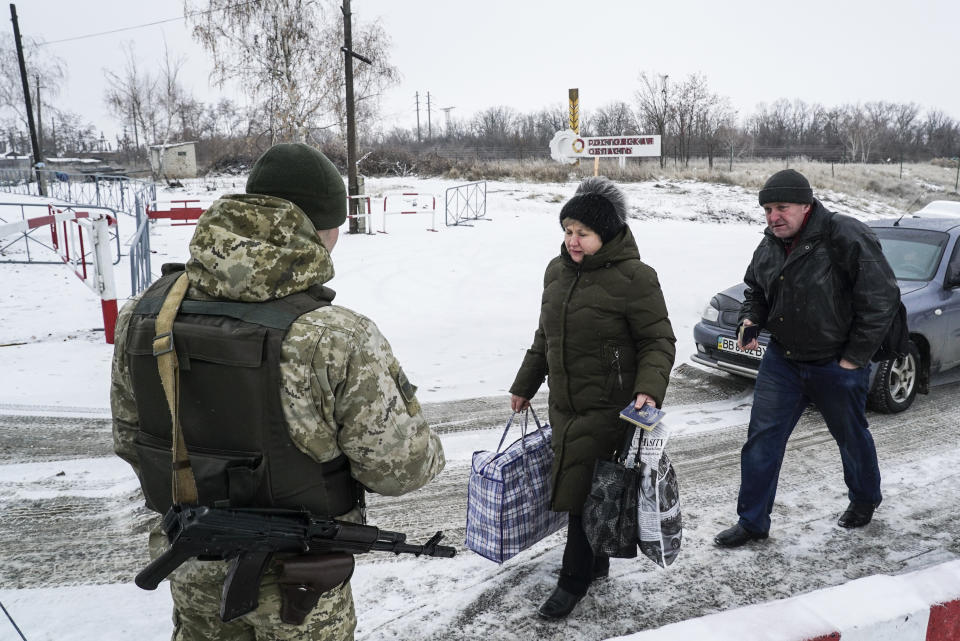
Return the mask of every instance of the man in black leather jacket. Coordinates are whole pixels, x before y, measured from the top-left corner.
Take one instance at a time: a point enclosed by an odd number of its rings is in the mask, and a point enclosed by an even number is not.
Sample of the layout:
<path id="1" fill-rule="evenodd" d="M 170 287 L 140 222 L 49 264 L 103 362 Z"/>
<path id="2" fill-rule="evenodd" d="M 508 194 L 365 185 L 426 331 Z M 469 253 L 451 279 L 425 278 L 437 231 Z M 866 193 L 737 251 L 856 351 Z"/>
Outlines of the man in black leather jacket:
<path id="1" fill-rule="evenodd" d="M 773 174 L 758 195 L 768 226 L 743 279 L 748 286 L 740 315 L 741 327 L 767 328 L 772 338 L 759 367 L 747 440 L 741 452 L 741 483 L 737 507 L 739 523 L 715 536 L 716 545 L 734 548 L 754 540 L 767 538 L 778 478 L 787 440 L 809 402 L 815 403 L 839 447 L 850 504 L 837 523 L 845 528 L 866 526 L 882 499 L 877 454 L 865 414 L 871 358 L 882 341 L 899 305 L 899 288 L 874 233 L 858 220 L 830 212 L 814 197 L 807 179 L 792 169 Z M 757 349 L 756 337 L 740 341 L 743 349 Z"/>

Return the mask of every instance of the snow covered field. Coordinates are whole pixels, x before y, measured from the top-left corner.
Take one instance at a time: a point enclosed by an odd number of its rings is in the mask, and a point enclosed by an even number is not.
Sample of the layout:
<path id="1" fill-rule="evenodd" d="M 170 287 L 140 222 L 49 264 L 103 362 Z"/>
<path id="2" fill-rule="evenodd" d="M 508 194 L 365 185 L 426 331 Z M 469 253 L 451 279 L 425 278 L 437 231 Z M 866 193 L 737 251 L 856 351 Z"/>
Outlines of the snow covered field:
<path id="1" fill-rule="evenodd" d="M 386 235 L 342 235 L 333 255 L 337 275 L 329 285 L 338 292 L 336 302 L 373 318 L 390 341 L 424 402 L 505 394 L 536 327 L 545 264 L 558 253 L 562 237 L 557 216 L 561 205 L 575 190 L 575 184 L 488 183 L 487 220 L 474 222 L 472 227 L 443 227 L 443 196 L 454 181 L 405 179 L 367 179 L 367 193 L 372 195 L 376 212 L 386 194 L 392 209 L 400 192 L 415 192 L 438 195 L 437 233 L 429 232 L 431 215 L 390 216 Z M 0 405 L 32 405 L 95 409 L 108 408 L 109 348 L 102 343 L 100 303 L 65 267 L 3 264 L 0 291 L 0 343 L 27 343 L 4 348 L 4 367 L 8 379 L 0 389 Z M 678 340 L 678 364 L 694 351 L 691 330 L 713 293 L 740 280 L 763 229 L 763 216 L 754 194 L 737 187 L 691 182 L 666 182 L 625 184 L 642 259 L 657 270 Z M 155 225 L 151 236 L 153 273 L 157 276 L 161 263 L 186 261 L 192 226 Z M 219 181 L 216 193 L 198 187 L 160 191 L 159 201 L 198 198 L 204 206 L 222 192 L 243 191 L 244 179 Z M 118 295 L 129 296 L 129 268 L 125 259 L 116 268 Z M 861 209 L 873 215 L 900 215 L 891 208 L 864 202 Z M 127 240 L 134 232 L 132 219 L 120 219 L 120 239 Z M 0 203 L 24 198 L 0 193 Z"/>
<path id="2" fill-rule="evenodd" d="M 385 195 L 409 191 L 438 196 L 437 232 L 430 232 L 430 215 L 390 216 L 387 234 L 343 235 L 333 254 L 337 275 L 329 285 L 338 292 L 336 302 L 373 318 L 387 336 L 425 404 L 500 396 L 507 419 L 507 389 L 536 328 L 544 266 L 559 251 L 561 232 L 556 215 L 576 184 L 488 183 L 487 218 L 467 227 L 443 227 L 442 194 L 455 182 L 433 179 L 367 179 L 375 211 Z M 0 414 L 95 418 L 108 416 L 109 346 L 104 343 L 99 301 L 63 266 L 0 264 Z M 624 185 L 632 215 L 630 223 L 645 261 L 657 270 L 677 338 L 677 366 L 686 363 L 694 348 L 690 332 L 713 293 L 740 280 L 764 227 L 754 193 L 726 185 L 663 181 Z M 359 618 L 358 639 L 410 638 L 412 628 L 397 625 L 404 617 L 416 620 L 419 638 L 435 638 L 447 625 L 470 623 L 473 610 L 500 580 L 504 600 L 517 596 L 508 581 L 522 568 L 536 568 L 545 587 L 559 558 L 560 541 L 556 536 L 542 543 L 509 572 L 467 551 L 452 560 L 407 560 L 359 563 L 354 582 Z M 140 591 L 130 583 L 60 584 L 52 567 L 49 587 L 18 588 L 3 581 L 0 567 L 0 598 L 31 641 L 43 639 L 161 640 L 170 636 L 170 597 L 163 588 L 154 593 Z M 123 462 L 106 455 L 27 463 L 0 458 L 0 500 L 39 501 L 54 496 L 83 496 L 123 502 L 138 490 L 135 478 Z M 749 391 L 709 404 L 683 405 L 672 415 L 676 437 L 744 425 Z M 151 235 L 154 274 L 163 262 L 184 262 L 193 228 L 158 224 Z M 444 441 L 450 468 L 464 470 L 473 450 L 494 447 L 489 430 L 445 434 Z M 221 191 L 231 191 L 228 179 L 214 192 L 197 185 L 161 192 L 161 201 L 196 197 L 209 204 Z M 901 214 L 882 205 L 845 199 L 836 210 L 863 218 Z M 608 638 L 602 617 L 580 626 L 575 612 L 569 624 L 572 634 L 594 639 Z M 130 295 L 126 258 L 116 268 L 118 292 Z M 538 631 L 511 629 L 498 636 L 505 639 L 537 638 Z M 702 542 L 688 552 L 700 564 L 713 553 Z M 0 640 L 20 638 L 0 615 Z M 120 219 L 122 241 L 134 233 L 132 220 Z M 619 604 L 593 604 L 614 617 Z M 716 524 L 709 521 L 697 536 L 704 540 Z M 781 625 L 758 614 L 758 627 Z M 945 548 L 937 558 L 947 562 L 956 556 Z M 954 457 L 945 454 L 942 467 L 955 467 Z M 0 193 L 0 203 L 23 199 Z M 56 616 L 48 615 L 49 603 L 57 603 Z M 830 481 L 838 483 L 839 462 Z M 832 194 L 820 194 L 830 208 Z M 237 178 L 235 191 L 242 191 L 243 180 Z M 564 623 L 552 632 L 561 638 Z M 771 597 L 786 596 L 772 588 Z M 803 547 L 819 546 L 816 538 Z"/>

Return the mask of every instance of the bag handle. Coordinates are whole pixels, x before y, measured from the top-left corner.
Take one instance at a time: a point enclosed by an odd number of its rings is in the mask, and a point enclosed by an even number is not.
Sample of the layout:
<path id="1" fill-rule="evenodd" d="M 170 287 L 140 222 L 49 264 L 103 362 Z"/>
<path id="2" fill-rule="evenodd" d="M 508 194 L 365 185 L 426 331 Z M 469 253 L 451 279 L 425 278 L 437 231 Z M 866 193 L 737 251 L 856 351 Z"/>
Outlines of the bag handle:
<path id="1" fill-rule="evenodd" d="M 527 435 L 527 430 L 528 422 L 527 417 L 528 413 L 532 415 L 538 431 L 542 429 L 541 425 L 534 409 L 530 406 L 524 412 L 523 422 L 521 426 L 521 440 Z M 508 420 L 496 451 L 498 454 L 503 446 L 510 428 L 514 419 L 520 412 L 513 412 Z M 526 444 L 523 440 L 522 443 Z"/>
<path id="2" fill-rule="evenodd" d="M 625 465 L 627 459 L 636 433 L 636 426 L 629 423 L 629 427 L 625 433 L 624 440 L 615 459 L 615 462 L 621 465 Z M 639 444 L 635 462 L 639 463 Z"/>
<path id="3" fill-rule="evenodd" d="M 532 415 L 537 428 L 536 431 L 531 433 L 540 433 L 542 439 L 542 427 L 537 416 L 535 411 L 532 406 L 528 406 L 523 415 L 523 420 L 521 426 L 521 467 L 523 474 L 525 489 L 533 504 L 533 484 L 530 479 L 530 475 L 527 466 L 527 454 L 528 444 L 526 440 L 528 424 L 528 416 Z M 513 412 L 508 420 L 496 452 L 500 452 L 514 419 L 519 412 Z"/>

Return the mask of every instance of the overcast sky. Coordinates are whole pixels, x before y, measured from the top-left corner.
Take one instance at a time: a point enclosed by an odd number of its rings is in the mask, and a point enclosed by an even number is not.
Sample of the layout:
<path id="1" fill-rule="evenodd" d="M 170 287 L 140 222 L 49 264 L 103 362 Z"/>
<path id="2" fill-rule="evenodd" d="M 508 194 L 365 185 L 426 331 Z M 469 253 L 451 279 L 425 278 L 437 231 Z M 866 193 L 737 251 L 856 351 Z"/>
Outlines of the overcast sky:
<path id="1" fill-rule="evenodd" d="M 606 1 L 485 0 L 474 3 L 452 0 L 352 0 L 355 22 L 379 19 L 392 39 L 392 60 L 404 79 L 384 97 L 384 125 L 415 126 L 415 92 L 421 93 L 421 124 L 426 128 L 425 97 L 430 92 L 434 128 L 443 123 L 441 108 L 452 107 L 451 116 L 463 119 L 487 107 L 503 104 L 525 112 L 566 102 L 568 88 L 579 88 L 581 110 L 590 111 L 620 98 L 631 102 L 642 70 L 679 80 L 696 71 L 705 74 L 712 91 L 729 98 L 742 117 L 754 112 L 758 103 L 784 98 L 818 102 L 826 106 L 881 100 L 918 103 L 925 109 L 937 108 L 960 120 L 960 0 L 810 0 L 786 3 L 764 0 Z M 123 43 L 132 41 L 142 69 L 157 70 L 165 42 L 173 53 L 187 57 L 182 79 L 199 100 L 214 101 L 222 92 L 208 85 L 209 59 L 186 31 L 181 0 L 21 0 L 16 3 L 22 33 L 50 42 L 161 21 L 156 25 L 48 45 L 47 49 L 67 61 L 69 81 L 57 104 L 83 115 L 110 135 L 120 129 L 103 106 L 104 68 L 122 71 Z"/>

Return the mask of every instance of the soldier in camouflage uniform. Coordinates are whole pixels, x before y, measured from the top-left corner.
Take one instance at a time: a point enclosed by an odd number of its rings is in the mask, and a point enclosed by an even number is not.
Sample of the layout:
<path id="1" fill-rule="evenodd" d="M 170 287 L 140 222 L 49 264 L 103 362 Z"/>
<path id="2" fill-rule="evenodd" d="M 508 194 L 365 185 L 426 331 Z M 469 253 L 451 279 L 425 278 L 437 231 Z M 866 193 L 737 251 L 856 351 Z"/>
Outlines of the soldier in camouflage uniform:
<path id="1" fill-rule="evenodd" d="M 400 495 L 420 488 L 441 471 L 445 461 L 440 441 L 423 418 L 414 392 L 385 338 L 372 321 L 348 309 L 328 304 L 303 314 L 292 323 L 281 344 L 279 399 L 291 442 L 317 465 L 345 456 L 350 474 L 361 489 L 360 498 L 346 514 L 329 515 L 356 522 L 363 522 L 362 489 L 385 495 Z M 335 275 L 330 256 L 346 214 L 343 180 L 330 161 L 317 151 L 303 144 L 280 144 L 267 151 L 253 167 L 245 194 L 223 196 L 200 217 L 190 247 L 187 300 L 225 300 L 255 304 L 280 298 L 321 285 Z M 261 582 L 258 608 L 226 624 L 218 616 L 226 562 L 190 560 L 169 576 L 174 605 L 174 641 L 262 640 L 267 639 L 311 641 L 352 639 L 356 621 L 349 581 L 325 594 L 301 625 L 284 624 L 280 617 L 279 562 L 272 562 Z M 146 489 L 142 425 L 131 359 L 137 302 L 135 298 L 124 307 L 118 319 L 112 373 L 111 399 L 115 452 L 131 464 Z M 166 541 L 158 525 L 150 534 L 150 556 L 156 558 Z M 236 396 L 265 394 L 259 389 L 235 389 Z M 190 450 L 191 427 L 184 418 L 183 432 Z"/>

